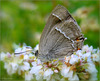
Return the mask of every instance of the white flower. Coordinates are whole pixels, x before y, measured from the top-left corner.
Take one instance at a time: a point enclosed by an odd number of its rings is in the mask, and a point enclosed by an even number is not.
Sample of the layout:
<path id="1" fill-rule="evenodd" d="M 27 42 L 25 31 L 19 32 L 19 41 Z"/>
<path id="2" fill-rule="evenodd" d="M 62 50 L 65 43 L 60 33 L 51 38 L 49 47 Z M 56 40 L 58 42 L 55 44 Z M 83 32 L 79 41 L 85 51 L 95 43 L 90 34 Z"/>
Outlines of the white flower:
<path id="1" fill-rule="evenodd" d="M 87 52 L 92 52 L 93 51 L 93 47 L 91 46 L 89 47 L 88 45 L 84 45 L 82 49 L 82 53 L 86 51 Z"/>
<path id="2" fill-rule="evenodd" d="M 66 65 L 64 66 L 63 67 L 61 71 L 61 75 L 65 77 L 68 77 L 68 73 L 70 69 L 70 67 L 67 67 Z"/>
<path id="3" fill-rule="evenodd" d="M 97 73 L 94 73 L 93 75 L 92 73 L 89 79 L 89 81 L 97 81 Z"/>
<path id="4" fill-rule="evenodd" d="M 97 49 L 93 49 L 92 52 L 92 53 L 96 53 L 98 50 Z"/>
<path id="5" fill-rule="evenodd" d="M 16 72 L 18 68 L 18 64 L 14 63 L 5 63 L 4 68 L 7 69 L 7 73 L 10 75 Z"/>
<path id="6" fill-rule="evenodd" d="M 89 49 L 90 52 L 93 52 L 93 46 L 90 46 Z"/>
<path id="7" fill-rule="evenodd" d="M 49 69 L 45 71 L 44 74 L 44 79 L 49 80 L 50 80 L 51 76 L 53 73 L 54 72 L 50 69 Z"/>
<path id="8" fill-rule="evenodd" d="M 36 76 L 36 80 L 40 80 L 39 81 L 41 80 L 42 81 L 43 77 L 42 79 L 43 73 L 42 65 L 38 65 L 38 67 L 36 62 L 32 62 L 33 67 L 31 68 L 30 72 L 31 74 L 35 74 Z"/>
<path id="9" fill-rule="evenodd" d="M 11 55 L 8 53 L 6 54 L 2 52 L 1 54 L 1 58 L 0 60 L 4 61 L 5 66 L 4 67 L 6 70 L 7 68 L 7 73 L 10 75 L 17 72 L 20 76 L 22 76 L 21 73 L 25 74 L 25 80 L 28 81 L 32 80 L 35 76 L 35 79 L 39 81 L 43 81 L 45 79 L 47 81 L 55 81 L 57 80 L 62 81 L 66 81 L 67 78 L 70 81 L 79 81 L 79 76 L 78 78 L 77 72 L 76 74 L 73 70 L 74 63 L 75 64 L 76 69 L 77 67 L 77 63 L 76 65 L 75 63 L 79 62 L 80 60 L 80 66 L 85 69 L 85 71 L 89 73 L 90 77 L 89 80 L 92 81 L 97 80 L 97 74 L 98 70 L 97 72 L 94 62 L 97 61 L 95 62 L 100 62 L 99 50 L 95 49 L 93 49 L 92 45 L 90 48 L 88 45 L 84 45 L 86 46 L 83 46 L 82 50 L 78 50 L 77 52 L 70 56 L 66 57 L 65 56 L 65 60 L 59 62 L 64 62 L 60 64 L 60 65 L 59 67 L 59 63 L 58 61 L 60 60 L 52 61 L 52 63 L 57 66 L 55 66 L 55 67 L 51 69 L 47 67 L 43 67 L 42 64 L 41 60 L 36 58 L 35 55 L 34 55 L 29 51 L 33 49 L 30 47 L 24 46 L 21 48 L 16 49 L 15 52 L 18 53 L 23 52 L 28 51 L 30 52 L 26 52 L 29 54 L 24 53 L 25 54 L 24 56 L 23 53 L 20 53 L 23 54 L 21 55 L 17 56 L 13 54 Z M 39 48 L 38 44 L 34 49 L 35 51 L 39 49 Z M 61 75 L 59 75 L 59 72 L 61 72 Z M 32 66 L 30 66 L 30 61 L 31 63 Z M 69 65 L 67 68 L 68 63 Z M 58 69 L 54 68 L 57 67 Z M 72 67 L 70 67 L 71 65 Z M 62 64 L 64 65 L 61 65 Z"/>
<path id="10" fill-rule="evenodd" d="M 82 53 L 82 50 L 78 50 L 76 53 L 76 56 L 77 54 L 80 58 L 83 54 Z"/>
<path id="11" fill-rule="evenodd" d="M 25 52 L 27 50 L 25 46 L 20 49 L 22 49 L 21 52 Z"/>
<path id="12" fill-rule="evenodd" d="M 11 55 L 8 51 L 7 53 L 7 57 L 10 58 L 11 58 Z"/>
<path id="13" fill-rule="evenodd" d="M 89 52 L 84 54 L 83 53 L 83 57 L 91 57 L 91 53 Z"/>
<path id="14" fill-rule="evenodd" d="M 35 55 L 31 53 L 27 55 L 30 57 L 35 57 Z"/>
<path id="15" fill-rule="evenodd" d="M 92 62 L 91 58 L 91 54 L 92 53 L 88 52 L 84 54 L 83 54 L 82 58 L 85 60 L 87 60 L 87 62 Z"/>
<path id="16" fill-rule="evenodd" d="M 82 50 L 83 52 L 87 50 L 88 50 L 89 46 L 88 45 L 84 45 L 82 48 Z"/>
<path id="17" fill-rule="evenodd" d="M 31 53 L 28 54 L 29 60 L 35 60 L 35 63 L 37 59 L 35 55 Z"/>
<path id="18" fill-rule="evenodd" d="M 30 53 L 26 51 L 29 51 L 33 49 L 29 46 L 24 46 L 21 48 L 17 48 L 15 51 L 15 53 L 20 53 L 17 55 L 24 54 Z"/>
<path id="19" fill-rule="evenodd" d="M 33 74 L 30 73 L 30 70 L 29 72 L 25 72 L 25 81 L 29 81 L 33 79 Z"/>
<path id="20" fill-rule="evenodd" d="M 97 54 L 92 54 L 93 60 L 93 61 L 100 62 L 100 56 Z"/>
<path id="21" fill-rule="evenodd" d="M 68 67 L 65 65 L 63 65 L 63 67 L 61 71 L 61 74 L 63 77 L 71 79 L 73 76 L 73 71 L 69 69 L 71 68 L 69 67 Z"/>
<path id="22" fill-rule="evenodd" d="M 64 77 L 69 79 L 70 81 L 73 77 L 73 71 L 69 69 L 71 68 L 69 66 L 68 68 L 65 64 L 65 67 L 64 65 L 61 71 L 61 75 L 64 76 Z"/>
<path id="23" fill-rule="evenodd" d="M 20 68 L 22 71 L 27 70 L 31 69 L 30 68 L 30 64 L 27 62 L 23 62 L 23 65 L 20 66 Z"/>
<path id="24" fill-rule="evenodd" d="M 44 81 L 43 78 L 43 72 L 44 74 L 43 70 L 40 70 L 38 74 L 36 76 L 36 80 L 39 81 Z"/>
<path id="25" fill-rule="evenodd" d="M 30 64 L 27 62 L 23 62 L 24 64 L 25 65 L 21 67 L 23 67 L 23 70 L 29 70 L 30 68 Z"/>
<path id="26" fill-rule="evenodd" d="M 37 59 L 37 64 L 42 64 L 41 60 L 39 59 Z"/>
<path id="27" fill-rule="evenodd" d="M 69 79 L 73 78 L 73 71 L 72 70 L 68 72 L 68 78 L 71 78 Z"/>
<path id="28" fill-rule="evenodd" d="M 38 43 L 34 49 L 34 51 L 40 50 L 39 49 L 39 45 Z"/>
<path id="29" fill-rule="evenodd" d="M 59 73 L 58 72 L 57 68 L 56 70 L 54 70 L 55 73 Z"/>
<path id="30" fill-rule="evenodd" d="M 1 61 L 5 61 L 4 60 L 7 55 L 3 52 L 1 52 L 0 56 L 1 54 L 0 59 Z"/>
<path id="31" fill-rule="evenodd" d="M 37 66 L 36 65 L 31 68 L 30 73 L 37 75 L 42 67 L 41 65 Z"/>
<path id="32" fill-rule="evenodd" d="M 98 72 L 94 64 L 92 63 L 88 63 L 88 68 L 86 69 L 85 70 L 89 72 L 91 74 L 90 79 L 90 81 L 97 80 L 97 72 Z"/>
<path id="33" fill-rule="evenodd" d="M 11 65 L 10 64 L 5 62 L 4 67 L 7 71 L 7 72 L 9 75 L 13 74 L 12 71 Z"/>
<path id="34" fill-rule="evenodd" d="M 79 58 L 77 55 L 71 55 L 71 58 L 69 62 L 70 64 L 74 64 L 78 62 Z"/>
<path id="35" fill-rule="evenodd" d="M 27 62 L 23 62 L 23 65 L 20 65 L 18 68 L 18 74 L 21 75 L 21 71 L 28 71 L 30 68 L 30 64 Z"/>
<path id="36" fill-rule="evenodd" d="M 19 53 L 22 52 L 21 49 L 22 48 L 17 48 L 15 51 L 15 53 Z"/>
<path id="37" fill-rule="evenodd" d="M 33 62 L 31 63 L 33 66 L 37 66 L 37 62 Z"/>
<path id="38" fill-rule="evenodd" d="M 28 60 L 29 58 L 29 56 L 28 55 L 24 55 L 24 60 Z"/>
<path id="39" fill-rule="evenodd" d="M 97 73 L 93 73 L 95 74 L 91 74 L 89 81 L 97 81 Z"/>
<path id="40" fill-rule="evenodd" d="M 18 64 L 16 63 L 10 63 L 12 67 L 12 73 L 15 73 L 16 72 L 18 68 Z"/>
<path id="41" fill-rule="evenodd" d="M 97 70 L 96 69 L 94 63 L 88 63 L 88 68 L 85 70 L 92 74 L 92 73 L 96 73 L 95 72 L 97 73 Z"/>
<path id="42" fill-rule="evenodd" d="M 73 77 L 72 77 L 67 80 L 72 81 L 79 81 L 79 79 L 76 73 L 75 75 L 74 73 Z"/>

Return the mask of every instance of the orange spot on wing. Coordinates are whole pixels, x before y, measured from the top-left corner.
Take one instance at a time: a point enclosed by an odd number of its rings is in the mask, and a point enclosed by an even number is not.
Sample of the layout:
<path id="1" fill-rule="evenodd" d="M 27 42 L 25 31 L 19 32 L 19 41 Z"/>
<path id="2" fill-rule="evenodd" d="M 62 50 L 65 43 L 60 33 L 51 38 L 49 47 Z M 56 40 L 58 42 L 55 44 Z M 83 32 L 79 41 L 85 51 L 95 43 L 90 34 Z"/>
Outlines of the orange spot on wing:
<path id="1" fill-rule="evenodd" d="M 79 50 L 80 50 L 80 48 L 76 49 Z"/>
<path id="2" fill-rule="evenodd" d="M 75 41 L 80 41 L 78 39 Z"/>

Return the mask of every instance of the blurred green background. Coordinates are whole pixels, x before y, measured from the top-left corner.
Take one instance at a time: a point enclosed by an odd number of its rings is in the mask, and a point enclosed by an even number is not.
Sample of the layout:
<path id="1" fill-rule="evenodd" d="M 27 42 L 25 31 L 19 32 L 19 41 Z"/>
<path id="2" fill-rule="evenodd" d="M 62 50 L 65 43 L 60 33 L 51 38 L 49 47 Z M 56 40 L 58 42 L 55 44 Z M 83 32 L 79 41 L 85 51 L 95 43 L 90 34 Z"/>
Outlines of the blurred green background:
<path id="1" fill-rule="evenodd" d="M 7 51 L 11 53 L 15 51 L 14 50 L 12 45 L 13 43 L 20 44 L 18 43 L 22 44 L 25 43 L 29 46 L 35 47 L 35 45 L 39 43 L 39 39 L 41 35 L 43 29 L 50 14 L 53 8 L 58 4 L 60 4 L 66 7 L 68 10 L 78 23 L 81 28 L 84 35 L 87 39 L 85 42 L 86 45 L 87 43 L 90 47 L 91 45 L 95 48 L 99 47 L 99 21 L 98 23 L 99 15 L 99 0 L 63 0 L 54 0 L 48 1 L 28 0 L 21 0 L 23 1 L 15 0 L 0 0 L 0 36 L 0 51 L 7 52 Z M 2 70 L 2 76 L 5 75 L 6 71 L 4 70 Z M 7 77 L 8 77 L 8 75 L 4 76 Z M 16 77 L 18 77 L 17 75 Z"/>
<path id="2" fill-rule="evenodd" d="M 14 43 L 18 44 L 21 43 L 25 43 L 30 46 L 34 47 L 35 45 L 39 43 L 39 39 L 43 29 L 50 14 L 53 8 L 58 4 L 60 4 L 66 7 L 70 13 L 71 13 L 78 23 L 81 28 L 84 35 L 87 39 L 85 42 L 85 44 L 92 45 L 96 48 L 99 47 L 99 25 L 98 21 L 99 13 L 99 1 L 91 1 L 93 0 L 86 1 L 66 0 L 54 1 L 56 0 L 48 1 L 36 1 L 28 0 L 20 1 L 14 0 L 16 1 L 11 0 L 7 1 L 8 0 L 0 1 L 1 5 L 0 13 L 0 17 L 1 21 L 0 22 L 1 38 L 0 47 L 1 51 L 7 51 L 11 52 L 14 51 L 12 45 Z"/>

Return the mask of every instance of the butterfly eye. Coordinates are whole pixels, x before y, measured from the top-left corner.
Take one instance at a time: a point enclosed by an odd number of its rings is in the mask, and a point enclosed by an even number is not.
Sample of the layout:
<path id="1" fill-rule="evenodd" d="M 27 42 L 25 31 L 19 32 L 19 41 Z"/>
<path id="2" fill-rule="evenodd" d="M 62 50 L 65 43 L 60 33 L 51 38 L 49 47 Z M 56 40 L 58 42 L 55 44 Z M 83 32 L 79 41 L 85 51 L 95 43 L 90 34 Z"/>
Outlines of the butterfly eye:
<path id="1" fill-rule="evenodd" d="M 76 38 L 76 41 L 80 41 L 80 40 L 84 41 L 86 39 L 83 37 L 79 37 L 81 38 Z"/>
<path id="2" fill-rule="evenodd" d="M 36 58 L 38 55 L 38 49 L 35 53 Z"/>
<path id="3" fill-rule="evenodd" d="M 84 38 L 80 38 L 79 40 L 84 40 Z"/>

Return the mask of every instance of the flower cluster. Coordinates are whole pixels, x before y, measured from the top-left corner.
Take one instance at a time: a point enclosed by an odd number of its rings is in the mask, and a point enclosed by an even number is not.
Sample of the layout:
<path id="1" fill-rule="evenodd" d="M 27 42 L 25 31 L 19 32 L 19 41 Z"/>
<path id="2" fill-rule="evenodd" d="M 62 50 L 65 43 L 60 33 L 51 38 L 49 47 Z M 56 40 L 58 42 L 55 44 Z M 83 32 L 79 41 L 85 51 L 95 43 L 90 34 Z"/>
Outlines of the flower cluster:
<path id="1" fill-rule="evenodd" d="M 25 46 L 16 49 L 14 54 L 6 53 L 6 54 L 2 52 L 1 54 L 1 58 L 0 60 L 4 62 L 4 67 L 9 75 L 16 74 L 17 74 L 25 78 L 26 81 L 29 80 L 35 80 L 40 81 L 44 80 L 49 81 L 56 81 L 56 80 L 60 81 L 64 81 L 69 80 L 69 81 L 76 80 L 74 81 L 83 80 L 97 80 L 97 72 L 98 72 L 95 66 L 97 65 L 95 64 L 100 64 L 100 60 L 99 49 L 93 49 L 93 47 L 92 46 L 84 45 L 82 49 L 83 50 L 77 50 L 79 51 L 75 52 L 70 56 L 66 56 L 62 59 L 56 59 L 52 61 L 48 62 L 41 62 L 41 60 L 37 58 L 34 54 L 35 51 L 38 50 L 38 45 L 33 49 L 29 46 Z"/>

